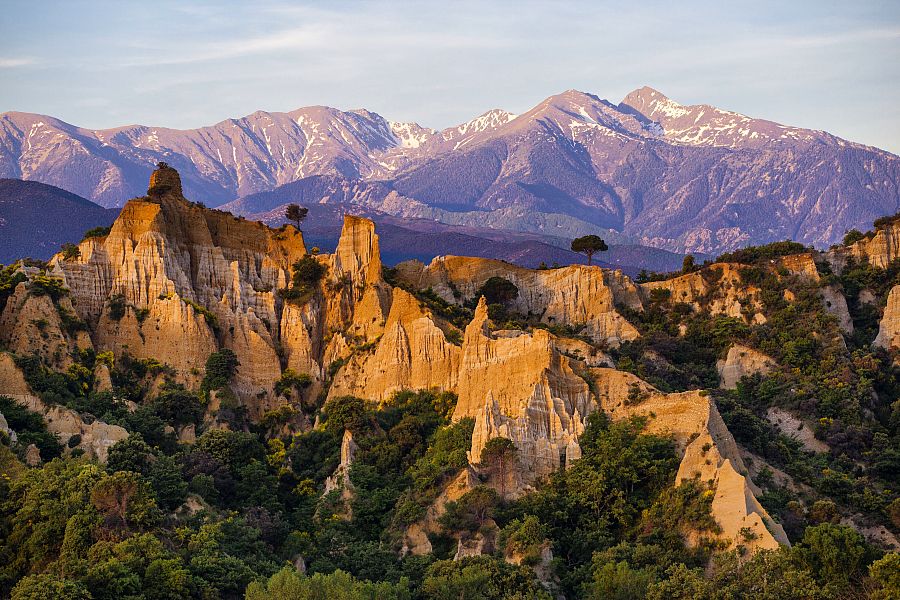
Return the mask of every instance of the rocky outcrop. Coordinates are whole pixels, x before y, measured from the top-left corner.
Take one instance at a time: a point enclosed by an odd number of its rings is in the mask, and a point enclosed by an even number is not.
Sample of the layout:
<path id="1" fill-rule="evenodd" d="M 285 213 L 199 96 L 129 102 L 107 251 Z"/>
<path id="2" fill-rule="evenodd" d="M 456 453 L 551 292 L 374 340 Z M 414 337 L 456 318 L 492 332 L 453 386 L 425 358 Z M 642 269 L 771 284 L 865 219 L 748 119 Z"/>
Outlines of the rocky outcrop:
<path id="1" fill-rule="evenodd" d="M 823 286 L 820 291 L 826 310 L 837 319 L 840 330 L 846 335 L 852 335 L 854 330 L 853 322 L 851 318 L 845 296 L 836 286 Z"/>
<path id="2" fill-rule="evenodd" d="M 756 350 L 736 343 L 729 348 L 726 358 L 717 362 L 717 368 L 720 380 L 720 387 L 727 389 L 735 389 L 740 378 L 756 374 L 768 374 L 775 365 L 774 359 Z"/>
<path id="3" fill-rule="evenodd" d="M 185 302 L 175 292 L 158 298 L 150 303 L 146 316 L 139 318 L 136 309 L 126 308 L 124 316 L 116 320 L 109 309 L 102 312 L 94 332 L 94 338 L 97 349 L 112 351 L 117 359 L 126 354 L 138 359 L 156 359 L 167 364 L 175 370 L 177 379 L 190 386 L 197 386 L 202 376 L 202 368 L 205 358 L 218 349 L 216 337 L 205 317 L 198 312 L 194 305 Z"/>
<path id="4" fill-rule="evenodd" d="M 10 355 L 0 352 L 0 389 L 4 395 L 9 396 L 26 408 L 43 416 L 48 431 L 57 435 L 62 444 L 67 445 L 71 437 L 78 436 L 79 442 L 76 446 L 102 462 L 106 461 L 108 450 L 115 443 L 128 437 L 127 431 L 116 425 L 111 425 L 95 419 L 87 420 L 76 412 L 64 407 L 45 404 L 30 388 Z"/>
<path id="5" fill-rule="evenodd" d="M 808 452 L 817 453 L 822 453 L 829 452 L 829 446 L 823 442 L 815 438 L 813 428 L 810 424 L 805 422 L 800 418 L 783 409 L 775 407 L 769 407 L 766 412 L 766 419 L 784 435 L 799 441 Z"/>
<path id="6" fill-rule="evenodd" d="M 848 246 L 838 246 L 825 253 L 825 258 L 837 272 L 841 272 L 851 258 L 858 262 L 865 260 L 870 264 L 877 267 L 885 268 L 894 260 L 900 257 L 900 219 L 894 219 L 876 228 L 874 233 Z"/>
<path id="7" fill-rule="evenodd" d="M 691 305 L 695 312 L 704 311 L 712 315 L 722 315 L 749 320 L 745 313 L 759 313 L 762 307 L 759 297 L 760 289 L 752 284 L 744 283 L 740 275 L 743 265 L 728 263 L 716 263 L 696 272 L 665 280 L 639 284 L 640 294 L 645 302 L 653 300 L 658 290 L 663 290 L 667 297 L 663 298 L 672 303 L 685 303 Z"/>
<path id="8" fill-rule="evenodd" d="M 755 497 L 760 491 L 752 482 L 733 437 L 727 429 L 710 397 L 698 391 L 669 394 L 661 393 L 632 375 L 611 369 L 594 369 L 592 373 L 598 386 L 600 406 L 614 418 L 619 419 L 635 415 L 647 416 L 647 432 L 673 435 L 682 458 L 675 483 L 697 478 L 701 484 L 711 484 L 715 494 L 712 504 L 712 515 L 722 529 L 721 536 L 735 545 L 743 545 L 752 549 L 770 549 L 789 542 L 781 526 L 772 519 Z M 629 393 L 637 387 L 639 393 Z"/>
<path id="9" fill-rule="evenodd" d="M 113 387 L 110 370 L 106 364 L 98 362 L 95 367 L 93 377 L 93 391 L 98 392 L 113 392 Z"/>
<path id="10" fill-rule="evenodd" d="M 887 301 L 880 324 L 878 335 L 874 341 L 874 345 L 887 349 L 896 348 L 900 347 L 900 285 L 893 287 L 888 295 Z"/>
<path id="11" fill-rule="evenodd" d="M 346 214 L 338 246 L 333 255 L 324 258 L 329 267 L 329 287 L 332 293 L 328 295 L 326 329 L 339 330 L 348 338 L 359 338 L 369 341 L 382 334 L 390 304 L 390 287 L 383 280 L 378 237 L 373 221 Z"/>
<path id="12" fill-rule="evenodd" d="M 458 303 L 473 298 L 481 286 L 491 277 L 501 277 L 512 282 L 519 290 L 518 297 L 509 303 L 509 308 L 522 314 L 539 316 L 543 323 L 585 327 L 583 332 L 598 342 L 615 345 L 622 341 L 638 338 L 638 331 L 616 311 L 615 306 L 621 304 L 640 311 L 641 303 L 637 289 L 630 279 L 619 271 L 609 271 L 594 267 L 575 265 L 557 269 L 531 270 L 492 259 L 447 256 L 435 258 L 427 267 L 415 260 L 398 265 L 398 273 L 402 282 L 417 289 L 431 288 L 447 302 Z"/>
<path id="13" fill-rule="evenodd" d="M 350 479 L 350 470 L 358 447 L 353 438 L 352 434 L 349 430 L 345 430 L 343 435 L 340 454 L 340 462 L 333 474 L 326 479 L 323 494 L 323 498 L 337 491 L 338 497 L 334 499 L 334 513 L 348 520 L 352 518 L 352 511 L 351 504 L 355 496 L 354 488 Z"/>
<path id="14" fill-rule="evenodd" d="M 77 349 L 86 349 L 92 346 L 89 336 L 83 331 L 74 331 L 70 334 L 63 321 L 64 314 L 76 319 L 76 312 L 69 298 L 63 297 L 54 302 L 49 295 L 41 293 L 30 281 L 18 284 L 0 316 L 0 342 L 9 350 L 20 355 L 38 355 L 50 366 L 64 371 L 72 364 L 72 352 Z"/>
<path id="15" fill-rule="evenodd" d="M 572 362 L 555 348 L 552 334 L 541 329 L 511 337 L 495 338 L 488 328 L 487 307 L 483 297 L 476 310 L 475 317 L 466 329 L 459 377 L 458 402 L 453 415 L 454 421 L 468 416 L 476 420 L 469 461 L 479 463 L 482 449 L 489 439 L 500 436 L 513 440 L 518 452 L 519 474 L 525 485 L 581 457 L 577 439 L 583 430 L 585 417 L 595 408 L 587 382 L 573 370 Z"/>
<path id="16" fill-rule="evenodd" d="M 330 396 L 355 395 L 365 398 L 383 401 L 396 391 L 403 389 L 432 389 L 453 390 L 457 388 L 461 349 L 449 342 L 429 311 L 421 307 L 417 299 L 403 289 L 395 289 L 392 295 L 393 299 L 383 333 L 372 350 L 355 353 L 347 366 L 340 371 L 330 390 Z"/>
<path id="17" fill-rule="evenodd" d="M 0 412 L 0 434 L 7 436 L 10 442 L 15 443 L 17 440 L 17 434 L 10 428 L 8 423 L 3 414 Z"/>
<path id="18" fill-rule="evenodd" d="M 432 552 L 432 546 L 428 536 L 442 531 L 439 521 L 440 517 L 446 512 L 446 503 L 459 500 L 462 496 L 480 483 L 472 468 L 465 468 L 445 485 L 439 494 L 426 510 L 423 519 L 409 526 L 404 533 L 403 541 L 402 554 L 424 555 Z"/>
<path id="19" fill-rule="evenodd" d="M 453 559 L 454 561 L 458 561 L 468 557 L 479 556 L 485 554 L 491 554 L 494 550 L 496 536 L 499 530 L 496 523 L 491 519 L 487 519 L 480 529 L 473 534 L 459 539 L 457 545 L 457 549 Z"/>
<path id="20" fill-rule="evenodd" d="M 260 224 L 247 222 L 188 203 L 180 194 L 170 168 L 165 183 L 150 187 L 157 194 L 128 202 L 106 238 L 92 238 L 80 244 L 81 256 L 74 260 L 52 259 L 53 267 L 69 287 L 81 317 L 93 325 L 93 336 L 98 350 L 111 350 L 118 356 L 126 352 L 140 358 L 155 358 L 174 367 L 183 383 L 196 384 L 196 375 L 191 375 L 212 351 L 227 346 L 236 352 L 240 364 L 234 384 L 244 396 L 255 396 L 281 372 L 272 334 L 279 319 L 281 307 L 275 292 L 288 284 L 291 263 L 306 253 L 301 235 L 290 227 L 278 234 Z"/>
<path id="21" fill-rule="evenodd" d="M 804 253 L 794 254 L 781 257 L 778 260 L 778 266 L 788 271 L 792 274 L 813 281 L 819 281 L 820 277 L 815 262 L 815 256 L 810 252 Z"/>
<path id="22" fill-rule="evenodd" d="M 81 256 L 68 260 L 58 255 L 51 260 L 53 271 L 68 287 L 79 317 L 87 322 L 96 351 L 112 350 L 116 357 L 154 358 L 171 366 L 177 381 L 196 388 L 203 375 L 202 368 L 208 355 L 224 347 L 234 351 L 240 364 L 230 386 L 254 418 L 283 402 L 272 390 L 284 367 L 310 375 L 317 383 L 309 393 L 317 393 L 331 360 L 346 357 L 354 346 L 373 341 L 383 334 L 392 290 L 382 279 L 378 242 L 372 221 L 348 216 L 335 254 L 315 257 L 328 268 L 322 284 L 300 303 L 283 302 L 277 291 L 290 285 L 293 263 L 307 254 L 301 233 L 289 226 L 277 230 L 190 203 L 182 196 L 178 173 L 167 167 L 154 172 L 148 196 L 128 201 L 107 237 L 85 239 L 79 246 Z"/>

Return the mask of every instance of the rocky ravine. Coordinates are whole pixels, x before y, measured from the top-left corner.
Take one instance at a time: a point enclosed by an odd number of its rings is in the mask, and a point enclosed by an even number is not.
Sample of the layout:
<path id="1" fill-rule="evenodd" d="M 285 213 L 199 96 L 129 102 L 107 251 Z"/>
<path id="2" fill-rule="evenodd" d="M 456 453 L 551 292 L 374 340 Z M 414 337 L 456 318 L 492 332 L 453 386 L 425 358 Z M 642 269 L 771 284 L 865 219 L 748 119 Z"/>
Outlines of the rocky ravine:
<path id="1" fill-rule="evenodd" d="M 302 235 L 291 226 L 275 230 L 192 204 L 183 197 L 177 172 L 167 168 L 154 172 L 149 195 L 129 201 L 107 236 L 83 241 L 79 258 L 53 257 L 51 274 L 60 278 L 71 293 L 56 304 L 31 292 L 33 282 L 20 283 L 0 317 L 0 343 L 17 355 L 37 354 L 56 368 L 64 368 L 74 347 L 114 352 L 115 357 L 155 358 L 170 365 L 173 379 L 197 388 L 207 355 L 224 347 L 233 350 L 240 364 L 229 388 L 253 420 L 293 400 L 275 394 L 274 383 L 287 368 L 310 375 L 314 383 L 305 392 L 308 401 L 327 389 L 327 398 L 349 394 L 384 403 L 396 389 L 438 388 L 458 394 L 453 419 L 472 418 L 476 422 L 469 462 L 477 463 L 486 441 L 499 435 L 511 439 L 519 450 L 514 484 L 503 492 L 515 496 L 531 488 L 538 479 L 580 457 L 579 437 L 591 412 L 603 409 L 618 419 L 634 414 L 650 415 L 650 431 L 673 434 L 683 455 L 677 481 L 698 477 L 714 490 L 713 512 L 725 538 L 735 540 L 744 527 L 755 532 L 752 547 L 769 548 L 788 540 L 756 500 L 756 489 L 733 441 L 710 398 L 700 391 L 665 395 L 630 374 L 597 366 L 608 363 L 601 350 L 639 335 L 615 308 L 622 305 L 640 311 L 657 283 L 638 287 L 619 272 L 579 266 L 537 272 L 490 260 L 443 256 L 426 266 L 416 262 L 400 266 L 396 276 L 410 291 L 430 288 L 455 304 L 468 301 L 487 278 L 498 275 L 515 282 L 521 291 L 513 308 L 550 324 L 583 325 L 582 333 L 594 343 L 559 337 L 546 330 L 498 331 L 491 324 L 484 298 L 463 332 L 431 311 L 409 291 L 389 285 L 383 277 L 378 238 L 371 221 L 348 216 L 335 254 L 314 257 L 328 269 L 324 280 L 300 303 L 285 302 L 277 292 L 289 284 L 293 263 L 307 254 Z M 670 293 L 688 303 L 707 298 L 723 313 L 754 319 L 754 311 L 738 311 L 741 303 L 752 308 L 754 291 L 731 280 L 727 265 L 722 265 L 724 284 L 712 293 L 700 276 L 667 282 Z M 45 415 L 54 408 L 38 406 L 11 360 L 3 356 L 0 388 Z M 113 428 L 91 432 L 79 424 L 83 444 L 102 459 L 105 448 L 122 435 Z M 71 335 L 61 321 L 60 311 L 70 311 L 86 322 L 88 331 Z M 23 331 L 38 313 L 45 315 L 44 336 Z"/>

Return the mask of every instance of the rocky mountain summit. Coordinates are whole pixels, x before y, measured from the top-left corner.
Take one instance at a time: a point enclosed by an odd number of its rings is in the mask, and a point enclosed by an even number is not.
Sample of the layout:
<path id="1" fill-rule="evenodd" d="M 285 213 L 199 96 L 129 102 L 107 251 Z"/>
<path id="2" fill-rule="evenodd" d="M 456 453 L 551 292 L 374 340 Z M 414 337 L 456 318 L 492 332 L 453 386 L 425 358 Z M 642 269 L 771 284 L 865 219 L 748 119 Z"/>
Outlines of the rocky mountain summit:
<path id="1" fill-rule="evenodd" d="M 605 229 L 623 241 L 681 252 L 718 253 L 750 244 L 789 239 L 824 247 L 840 240 L 846 230 L 861 227 L 900 208 L 897 184 L 900 159 L 892 154 L 840 139 L 824 132 L 790 127 L 704 105 L 684 106 L 647 86 L 629 93 L 619 105 L 573 89 L 550 97 L 520 116 L 495 109 L 463 124 L 440 131 L 388 120 L 370 111 L 310 107 L 287 113 L 259 112 L 204 128 L 184 131 L 138 126 L 91 131 L 44 116 L 11 112 L 0 115 L 0 176 L 43 181 L 110 207 L 139 193 L 154 164 L 163 159 L 181 170 L 188 196 L 212 206 L 235 202 L 229 209 L 247 215 L 273 210 L 262 198 L 244 202 L 241 198 L 309 179 L 298 191 L 306 202 L 331 204 L 356 213 L 363 209 L 402 218 L 426 219 L 447 224 L 572 237 Z"/>
<path id="2" fill-rule="evenodd" d="M 383 525 L 400 555 L 436 554 L 465 503 L 490 496 L 511 503 L 538 497 L 585 461 L 594 461 L 600 417 L 635 428 L 672 451 L 674 477 L 663 483 L 671 494 L 695 494 L 708 516 L 703 527 L 685 525 L 674 535 L 693 552 L 713 547 L 747 554 L 790 547 L 800 519 L 839 509 L 808 468 L 825 470 L 824 480 L 852 489 L 860 472 L 873 473 L 867 502 L 893 503 L 889 457 L 870 464 L 863 426 L 880 432 L 879 444 L 888 445 L 882 399 L 891 357 L 900 349 L 898 286 L 870 283 L 871 310 L 862 308 L 866 295 L 851 286 L 859 271 L 894 264 L 896 222 L 887 223 L 854 244 L 821 254 L 771 247 L 733 253 L 731 262 L 707 265 L 674 277 L 637 283 L 620 271 L 580 265 L 532 270 L 491 259 L 448 256 L 384 268 L 374 222 L 347 214 L 335 253 L 323 255 L 306 246 L 303 233 L 289 224 L 276 229 L 188 201 L 177 171 L 163 163 L 152 173 L 147 194 L 128 201 L 107 234 L 85 239 L 74 252 L 56 254 L 45 266 L 23 265 L 4 274 L 10 284 L 0 297 L 0 393 L 38 413 L 69 447 L 103 461 L 115 455 L 134 434 L 59 402 L 52 373 L 65 373 L 86 394 L 104 391 L 115 411 L 169 410 L 160 398 L 195 398 L 199 412 L 192 421 L 176 407 L 170 429 L 188 453 L 193 445 L 210 455 L 237 451 L 213 433 L 266 431 L 268 465 L 281 473 L 326 467 L 312 462 L 333 434 L 335 457 L 318 501 L 313 475 L 305 475 L 291 494 L 319 502 L 314 514 L 361 528 L 369 517 L 360 502 L 380 460 L 390 460 L 372 444 L 381 435 L 405 445 L 419 435 L 388 417 L 378 422 L 353 411 L 392 411 L 403 394 L 423 391 L 439 397 L 451 431 L 471 431 L 452 468 L 437 462 L 409 477 L 429 480 L 428 494 Z M 495 520 L 478 512 L 478 526 L 452 537 L 457 559 L 488 554 L 508 541 Z M 844 518 L 873 542 L 888 548 L 897 541 L 883 518 L 845 510 Z M 800 451 L 797 435 L 775 451 L 765 433 L 786 423 L 815 428 L 817 438 Z M 528 564 L 550 590 L 555 589 L 551 545 L 541 537 Z M 798 361 L 810 351 L 842 380 L 816 380 Z M 630 135 L 651 135 L 634 116 L 614 125 Z M 472 138 L 516 122 L 491 118 Z M 287 451 L 285 444 L 307 435 L 320 442 Z M 776 489 L 804 495 L 791 503 L 773 499 Z M 603 105 L 590 119 L 611 119 L 617 108 Z M 843 510 L 861 501 L 853 493 L 839 492 Z M 512 564 L 525 564 L 514 546 L 502 546 Z M 746 408 L 775 393 L 781 405 Z M 856 471 L 839 471 L 849 455 L 856 457 Z M 866 271 L 869 282 L 886 281 L 881 271 Z M 841 397 L 823 395 L 835 388 L 854 390 Z M 316 550 L 299 544 L 300 554 Z"/>

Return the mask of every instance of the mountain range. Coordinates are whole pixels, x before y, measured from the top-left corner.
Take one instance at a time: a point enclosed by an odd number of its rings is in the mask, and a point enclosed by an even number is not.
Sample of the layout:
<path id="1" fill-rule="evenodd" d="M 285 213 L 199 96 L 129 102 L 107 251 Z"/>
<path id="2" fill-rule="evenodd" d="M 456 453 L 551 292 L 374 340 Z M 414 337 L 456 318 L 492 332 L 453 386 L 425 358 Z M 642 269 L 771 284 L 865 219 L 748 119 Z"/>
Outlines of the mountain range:
<path id="1" fill-rule="evenodd" d="M 46 259 L 58 251 L 63 243 L 76 243 L 80 241 L 84 232 L 92 228 L 109 226 L 114 220 L 120 210 L 104 208 L 81 197 L 56 187 L 36 182 L 11 179 L 0 179 L 0 263 L 9 263 L 24 257 Z"/>
<path id="2" fill-rule="evenodd" d="M 456 227 L 528 233 L 547 239 L 599 233 L 612 242 L 646 245 L 675 252 L 716 253 L 751 244 L 790 239 L 817 246 L 833 244 L 850 228 L 863 228 L 876 218 L 900 210 L 900 157 L 823 132 L 786 126 L 705 105 L 684 106 L 645 86 L 628 94 L 618 105 L 574 89 L 550 97 L 522 115 L 495 109 L 458 126 L 439 131 L 411 123 L 390 121 L 368 110 L 343 111 L 318 105 L 286 113 L 262 112 L 189 131 L 135 125 L 105 130 L 85 130 L 48 116 L 11 112 L 0 115 L 0 176 L 50 183 L 107 207 L 121 206 L 126 199 L 140 195 L 155 164 L 163 160 L 181 171 L 186 196 L 252 218 L 276 214 L 284 200 L 333 206 L 334 210 L 437 222 Z"/>

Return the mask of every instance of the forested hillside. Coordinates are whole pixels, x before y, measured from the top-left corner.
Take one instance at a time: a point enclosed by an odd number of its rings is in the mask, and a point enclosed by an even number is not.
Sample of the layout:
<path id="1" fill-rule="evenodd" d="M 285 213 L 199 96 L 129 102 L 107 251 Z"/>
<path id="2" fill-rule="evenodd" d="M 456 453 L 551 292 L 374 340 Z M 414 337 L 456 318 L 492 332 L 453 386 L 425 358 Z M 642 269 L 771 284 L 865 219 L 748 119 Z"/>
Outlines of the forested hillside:
<path id="1" fill-rule="evenodd" d="M 521 599 L 525 598 L 774 599 L 897 598 L 900 593 L 900 268 L 896 219 L 887 219 L 824 253 L 789 242 L 738 250 L 702 265 L 686 260 L 682 272 L 628 277 L 617 271 L 585 266 L 528 269 L 484 258 L 447 257 L 383 268 L 373 223 L 349 216 L 334 254 L 309 252 L 296 227 L 270 228 L 186 201 L 175 170 L 160 166 L 146 196 L 129 201 L 114 224 L 43 263 L 29 261 L 0 268 L 0 595 L 15 599 L 238 598 Z"/>

